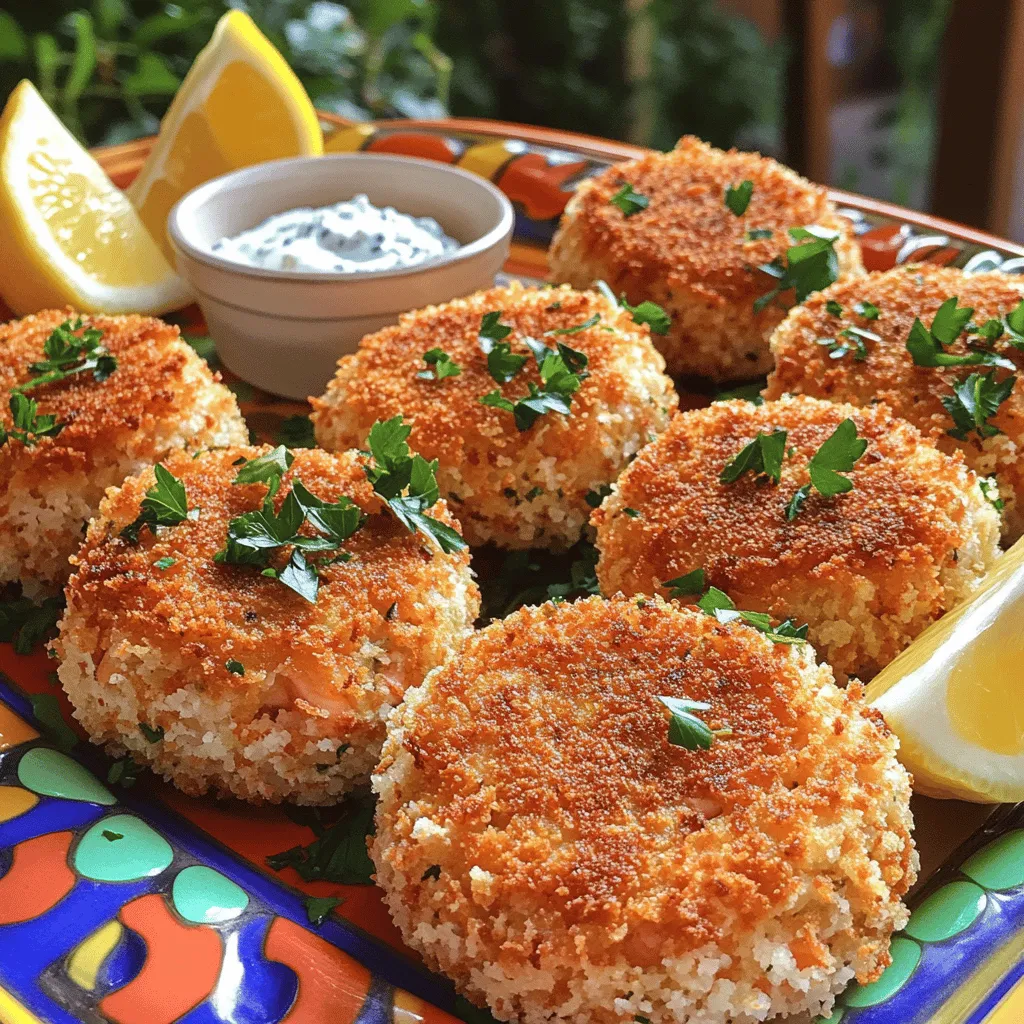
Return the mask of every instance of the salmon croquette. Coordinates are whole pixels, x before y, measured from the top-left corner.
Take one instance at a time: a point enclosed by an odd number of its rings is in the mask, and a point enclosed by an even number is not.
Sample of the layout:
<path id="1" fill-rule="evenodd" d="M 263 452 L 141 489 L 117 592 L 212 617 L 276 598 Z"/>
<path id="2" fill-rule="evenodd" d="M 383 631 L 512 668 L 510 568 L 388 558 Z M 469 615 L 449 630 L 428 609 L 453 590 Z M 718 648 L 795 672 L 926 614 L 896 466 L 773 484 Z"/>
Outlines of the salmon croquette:
<path id="1" fill-rule="evenodd" d="M 177 450 L 247 443 L 248 434 L 233 395 L 179 335 L 178 328 L 145 316 L 86 316 L 76 330 L 78 315 L 69 310 L 52 310 L 0 326 L 0 504 L 0 584 L 20 582 L 25 596 L 36 599 L 52 596 L 62 588 L 71 571 L 68 560 L 81 543 L 87 522 L 95 515 L 106 489 Z M 89 366 L 60 380 L 43 379 L 58 363 L 67 370 L 84 366 L 91 357 L 100 378 Z M 101 362 L 96 349 L 106 350 L 115 364 Z"/>
<path id="2" fill-rule="evenodd" d="M 800 397 L 762 404 L 733 400 L 677 415 L 666 432 L 634 461 L 593 516 L 600 555 L 597 572 L 603 594 L 665 594 L 695 601 L 668 583 L 701 569 L 704 583 L 726 593 L 738 608 L 810 625 L 808 637 L 841 681 L 852 675 L 867 680 L 889 662 L 925 628 L 975 589 L 998 555 L 999 518 L 960 455 L 945 455 L 884 406 L 862 408 Z M 823 494 L 822 488 L 850 486 L 846 493 Z"/>
<path id="3" fill-rule="evenodd" d="M 516 283 L 403 315 L 398 324 L 363 338 L 357 353 L 343 357 L 325 397 L 313 401 L 317 443 L 330 450 L 362 447 L 373 422 L 401 414 L 414 426 L 409 443 L 427 459 L 439 459 L 438 483 L 472 546 L 490 542 L 504 548 L 567 548 L 580 538 L 596 495 L 612 483 L 634 455 L 664 427 L 679 402 L 661 357 L 651 345 L 648 328 L 600 292 L 527 288 Z M 566 356 L 573 378 L 551 375 L 557 344 L 569 347 Z"/>
<path id="4" fill-rule="evenodd" d="M 993 495 L 1004 501 L 1004 540 L 1014 541 L 1024 533 L 1024 387 L 1018 372 L 1024 367 L 1024 354 L 1004 320 L 1024 300 L 1024 279 L 996 272 L 965 274 L 962 270 L 921 265 L 898 268 L 834 285 L 790 311 L 771 339 L 776 368 L 768 381 L 765 397 L 776 398 L 785 393 L 797 393 L 860 405 L 882 401 L 946 452 L 962 451 L 968 466 L 981 477 L 994 477 Z M 941 304 L 955 296 L 959 306 L 973 309 L 965 330 L 943 348 L 948 355 L 964 357 L 984 346 L 997 354 L 1011 366 L 995 368 L 983 365 L 919 366 L 906 346 L 916 317 L 929 329 Z M 955 388 L 962 387 L 972 374 L 991 375 L 994 386 L 1009 380 L 1015 366 L 1018 374 L 1006 396 L 997 395 L 997 409 L 981 424 L 957 424 L 944 403 L 956 402 Z M 992 345 L 976 329 L 994 320 Z M 853 327 L 872 336 L 856 338 L 840 333 Z"/>
<path id="5" fill-rule="evenodd" d="M 721 151 L 693 137 L 683 137 L 675 150 L 612 166 L 581 184 L 567 206 L 549 254 L 552 277 L 581 288 L 602 279 L 634 305 L 649 299 L 661 305 L 671 317 L 671 328 L 653 338 L 672 374 L 701 375 L 718 381 L 756 377 L 772 367 L 768 339 L 786 310 L 771 300 L 760 310 L 754 305 L 780 283 L 776 274 L 758 268 L 786 261 L 789 247 L 815 240 L 790 236 L 790 229 L 811 228 L 834 234 L 834 258 L 824 251 L 798 280 L 817 289 L 836 277 L 863 274 L 860 250 L 849 221 L 839 215 L 824 190 L 768 157 L 733 150 Z M 826 259 L 831 261 L 830 275 L 822 281 L 817 275 Z M 783 291 L 779 299 L 792 300 L 792 288 Z M 732 207 L 726 201 L 728 188 L 741 189 L 729 197 Z M 749 195 L 743 191 L 744 182 L 753 187 Z"/>
<path id="6" fill-rule="evenodd" d="M 488 1005 L 498 1019 L 533 1024 L 554 1022 L 752 1024 L 778 1015 L 831 1013 L 834 997 L 852 981 L 871 982 L 889 964 L 889 937 L 909 919 L 900 899 L 916 878 L 908 773 L 896 761 L 897 744 L 880 715 L 865 706 L 858 686 L 842 692 L 808 645 L 775 644 L 752 628 L 661 601 L 591 598 L 572 604 L 525 608 L 475 634 L 393 713 L 374 788 L 380 796 L 371 854 L 393 918 L 407 941 L 475 1003 Z M 675 746 L 664 697 L 692 700 L 711 746 Z"/>
<path id="7" fill-rule="evenodd" d="M 255 802 L 334 803 L 355 784 L 366 780 L 377 761 L 389 711 L 462 639 L 480 610 L 466 549 L 448 553 L 386 513 L 369 485 L 360 453 L 297 452 L 273 502 L 281 521 L 298 482 L 317 500 L 344 505 L 349 497 L 366 518 L 337 551 L 306 551 L 310 563 L 322 559 L 315 602 L 285 584 L 290 547 L 277 548 L 266 560 L 250 551 L 252 565 L 220 561 L 231 521 L 243 516 L 256 534 L 268 484 L 234 482 L 244 462 L 268 455 L 268 448 L 231 448 L 199 455 L 173 454 L 165 469 L 182 484 L 189 515 L 173 525 L 137 526 L 147 492 L 158 483 L 151 468 L 108 494 L 90 528 L 67 589 L 68 605 L 54 646 L 62 661 L 58 674 L 79 719 L 94 742 L 146 764 L 190 795 L 215 792 Z M 449 526 L 455 523 L 441 501 L 426 513 Z M 299 528 L 303 536 L 316 537 L 307 520 Z M 326 510 L 321 519 L 347 512 Z"/>

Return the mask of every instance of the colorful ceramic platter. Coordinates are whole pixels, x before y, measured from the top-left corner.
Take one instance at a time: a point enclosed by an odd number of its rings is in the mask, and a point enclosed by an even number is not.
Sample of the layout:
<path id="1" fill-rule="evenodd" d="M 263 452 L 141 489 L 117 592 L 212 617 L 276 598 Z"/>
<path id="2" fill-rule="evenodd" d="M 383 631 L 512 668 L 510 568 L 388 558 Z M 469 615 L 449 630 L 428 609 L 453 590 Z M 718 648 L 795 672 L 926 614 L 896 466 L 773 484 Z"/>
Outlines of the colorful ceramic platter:
<path id="1" fill-rule="evenodd" d="M 328 1024 L 415 1024 L 419 1021 L 488 1020 L 487 1015 L 456 999 L 448 983 L 426 971 L 398 940 L 375 887 L 302 879 L 293 866 L 274 872 L 266 859 L 321 835 L 320 820 L 277 809 L 190 798 L 148 776 L 106 783 L 111 765 L 72 729 L 69 710 L 44 654 L 20 655 L 0 644 L 0 1023 L 111 1022 L 118 1024 Z M 998 810 L 919 799 L 914 803 L 923 868 L 909 927 L 892 943 L 893 964 L 878 982 L 846 991 L 828 1024 L 1010 1024 L 1024 1019 L 1024 809 L 1007 807 Z M 545 248 L 575 183 L 599 169 L 641 152 L 623 144 L 520 126 L 456 120 L 334 127 L 327 149 L 388 152 L 452 162 L 492 179 L 516 205 L 516 234 L 507 274 L 541 281 L 546 275 Z M 1024 249 L 975 231 L 843 193 L 833 197 L 855 223 L 869 270 L 914 260 L 1023 273 Z M 256 438 L 276 439 L 287 417 L 304 414 L 304 406 L 275 399 L 227 375 Z M 99 154 L 115 183 L 124 186 L 138 170 L 150 144 L 145 140 Z M 309 897 L 343 901 L 317 925 L 310 922 Z M 181 322 L 187 334 L 202 335 L 197 313 L 186 311 Z M 326 853 L 359 859 L 358 843 Z M 704 394 L 685 395 L 685 405 L 704 404 Z M 351 805 L 341 814 L 367 813 Z"/>

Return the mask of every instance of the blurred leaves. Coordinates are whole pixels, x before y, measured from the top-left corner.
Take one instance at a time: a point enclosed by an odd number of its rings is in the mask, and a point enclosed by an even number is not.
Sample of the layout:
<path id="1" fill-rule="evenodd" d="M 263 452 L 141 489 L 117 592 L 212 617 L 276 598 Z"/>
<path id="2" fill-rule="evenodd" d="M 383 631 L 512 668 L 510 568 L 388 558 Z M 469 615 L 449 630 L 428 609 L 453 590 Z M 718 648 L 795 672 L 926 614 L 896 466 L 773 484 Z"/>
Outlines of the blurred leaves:
<path id="1" fill-rule="evenodd" d="M 30 78 L 72 131 L 87 144 L 110 144 L 153 132 L 197 53 L 207 42 L 218 18 L 232 5 L 247 11 L 288 60 L 319 107 L 353 118 L 397 116 L 442 116 L 446 113 L 451 63 L 433 42 L 435 12 L 433 0 L 355 0 L 348 6 L 326 0 L 199 0 L 40 0 L 13 13 L 0 10 L 0 98 L 5 98 L 20 78 Z"/>

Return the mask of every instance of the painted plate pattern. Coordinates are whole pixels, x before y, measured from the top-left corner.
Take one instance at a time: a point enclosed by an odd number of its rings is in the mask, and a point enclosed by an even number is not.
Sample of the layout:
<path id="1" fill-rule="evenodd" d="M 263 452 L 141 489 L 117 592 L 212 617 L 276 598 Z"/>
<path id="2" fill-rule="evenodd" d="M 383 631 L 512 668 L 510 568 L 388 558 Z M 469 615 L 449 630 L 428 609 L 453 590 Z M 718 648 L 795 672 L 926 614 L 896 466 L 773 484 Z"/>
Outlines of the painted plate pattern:
<path id="1" fill-rule="evenodd" d="M 448 982 L 426 971 L 402 945 L 374 886 L 325 882 L 272 859 L 274 855 L 339 833 L 319 817 L 184 796 L 158 780 L 111 763 L 84 741 L 44 654 L 23 656 L 0 644 L 0 1023 L 102 1024 L 443 1024 L 456 1016 L 479 1023 L 489 1017 L 456 998 Z M 1024 807 L 1000 809 L 917 888 L 910 925 L 893 943 L 893 964 L 876 984 L 848 989 L 827 1024 L 1008 1024 L 1024 1020 Z M 458 165 L 493 180 L 515 204 L 517 229 L 506 275 L 539 280 L 546 276 L 546 247 L 575 184 L 613 162 L 642 152 L 623 144 L 527 127 L 468 121 L 349 125 L 329 116 L 328 152 L 364 150 L 426 157 Z M 969 229 L 843 193 L 833 196 L 854 223 L 869 270 L 917 260 L 1022 274 L 1024 249 Z M 262 393 L 225 372 L 255 439 L 300 444 L 306 407 Z M 144 140 L 97 154 L 117 185 L 126 185 L 139 168 L 151 142 Z M 216 355 L 194 308 L 177 319 L 198 351 L 216 364 Z M 923 801 L 914 811 L 936 820 L 950 816 Z M 683 405 L 703 404 L 707 397 L 688 394 Z"/>

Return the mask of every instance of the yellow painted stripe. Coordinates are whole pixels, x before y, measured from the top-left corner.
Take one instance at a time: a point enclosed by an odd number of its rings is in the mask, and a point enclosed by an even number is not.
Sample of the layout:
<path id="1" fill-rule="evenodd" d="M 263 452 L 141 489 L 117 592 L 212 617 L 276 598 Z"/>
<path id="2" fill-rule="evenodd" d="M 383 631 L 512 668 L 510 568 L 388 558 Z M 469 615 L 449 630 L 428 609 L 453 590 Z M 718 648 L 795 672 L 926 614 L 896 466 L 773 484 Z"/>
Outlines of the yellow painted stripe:
<path id="1" fill-rule="evenodd" d="M 44 1024 L 39 1019 L 20 1003 L 5 989 L 0 988 L 0 1024 Z"/>
<path id="2" fill-rule="evenodd" d="M 0 701 L 0 751 L 4 751 L 27 741 L 38 738 L 39 733 L 12 710 Z"/>
<path id="3" fill-rule="evenodd" d="M 931 1017 L 929 1024 L 961 1024 L 998 983 L 1024 955 L 1024 934 L 1019 932 L 1013 936 L 974 972 Z M 1003 1019 L 1018 1024 L 1020 1019 L 1012 1016 Z"/>
<path id="4" fill-rule="evenodd" d="M 1019 1024 L 1024 1018 L 1024 979 L 1020 979 L 1003 999 L 990 1013 L 985 1019 L 985 1024 Z"/>
<path id="5" fill-rule="evenodd" d="M 361 150 L 368 140 L 375 132 L 374 126 L 370 124 L 356 124 L 345 128 L 340 128 L 327 137 L 324 144 L 324 151 L 328 153 L 345 152 L 355 152 Z"/>
<path id="6" fill-rule="evenodd" d="M 514 154 L 514 150 L 510 149 L 506 140 L 499 140 L 479 144 L 469 147 L 458 161 L 458 166 L 491 180 L 496 172 L 508 162 Z"/>
<path id="7" fill-rule="evenodd" d="M 81 942 L 71 954 L 68 964 L 67 972 L 72 981 L 81 988 L 91 992 L 95 989 L 99 971 L 103 963 L 119 942 L 123 931 L 122 925 L 116 920 L 110 920 Z"/>

